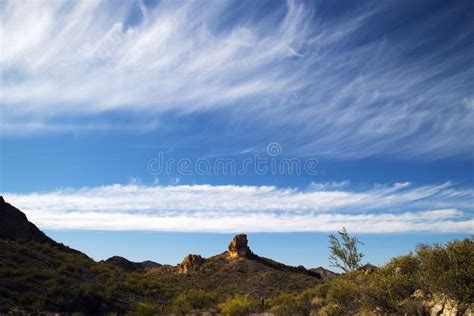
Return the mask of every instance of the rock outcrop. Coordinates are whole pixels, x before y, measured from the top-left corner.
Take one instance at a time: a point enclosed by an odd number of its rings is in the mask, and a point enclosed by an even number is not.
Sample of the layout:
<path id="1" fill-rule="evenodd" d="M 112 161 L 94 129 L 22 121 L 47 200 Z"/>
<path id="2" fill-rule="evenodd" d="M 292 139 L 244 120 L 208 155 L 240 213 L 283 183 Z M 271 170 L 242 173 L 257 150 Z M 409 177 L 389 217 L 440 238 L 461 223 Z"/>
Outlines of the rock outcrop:
<path id="1" fill-rule="evenodd" d="M 473 310 L 474 304 L 471 304 L 471 307 L 463 306 L 454 300 L 449 298 L 444 295 L 440 294 L 435 294 L 425 293 L 422 289 L 417 289 L 411 296 L 412 299 L 421 303 L 423 310 L 423 315 L 438 316 L 474 316 Z"/>
<path id="2" fill-rule="evenodd" d="M 0 196 L 0 239 L 16 241 L 32 241 L 42 243 L 47 243 L 56 244 L 53 240 L 48 237 L 33 224 L 34 223 L 29 222 L 25 214 L 10 204 L 6 202 L 2 196 Z"/>
<path id="3" fill-rule="evenodd" d="M 460 308 L 460 304 L 454 300 L 447 297 L 443 295 L 435 294 L 431 296 L 424 293 L 420 290 L 418 290 L 411 296 L 417 299 L 424 299 L 423 304 L 425 308 L 426 313 L 432 316 L 470 316 L 474 315 L 472 311 L 472 307 L 467 309 Z"/>
<path id="4" fill-rule="evenodd" d="M 228 247 L 228 252 L 227 254 L 229 259 L 243 258 L 247 258 L 251 256 L 252 252 L 248 246 L 248 242 L 247 237 L 245 234 L 240 234 L 235 236 L 231 242 Z"/>
<path id="5" fill-rule="evenodd" d="M 379 269 L 378 267 L 369 263 L 367 263 L 359 268 L 358 270 L 362 272 L 366 275 L 370 274 Z"/>
<path id="6" fill-rule="evenodd" d="M 194 272 L 199 270 L 202 265 L 205 261 L 206 260 L 199 255 L 192 254 L 188 254 L 184 259 L 181 264 L 178 264 L 178 273 L 189 273 Z"/>

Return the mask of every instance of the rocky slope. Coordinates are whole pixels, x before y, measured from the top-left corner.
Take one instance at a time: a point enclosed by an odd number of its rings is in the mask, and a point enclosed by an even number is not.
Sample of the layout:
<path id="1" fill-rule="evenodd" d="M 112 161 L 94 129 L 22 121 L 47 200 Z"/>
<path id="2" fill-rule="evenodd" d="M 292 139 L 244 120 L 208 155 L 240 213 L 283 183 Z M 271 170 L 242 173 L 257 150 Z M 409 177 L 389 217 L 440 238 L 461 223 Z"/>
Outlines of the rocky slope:
<path id="1" fill-rule="evenodd" d="M 35 225 L 29 221 L 24 213 L 10 204 L 6 202 L 2 196 L 0 196 L 0 240 L 6 240 L 20 242 L 33 242 L 53 245 L 58 248 L 67 252 L 80 254 L 80 252 L 55 241 L 50 238 L 45 234 Z"/>
<path id="2" fill-rule="evenodd" d="M 10 204 L 5 202 L 4 198 L 0 196 L 0 239 L 16 241 L 32 241 L 42 243 L 56 243 L 48 237 L 33 224 L 27 220 L 27 218 L 25 214 Z"/>
<path id="3" fill-rule="evenodd" d="M 167 298 L 160 294 L 159 285 L 146 280 L 143 273 L 125 273 L 117 262 L 128 266 L 139 265 L 141 271 L 160 266 L 150 261 L 139 263 L 133 263 L 124 258 L 117 257 L 107 264 L 96 262 L 83 253 L 56 242 L 39 230 L 33 223 L 29 222 L 25 214 L 0 198 L 0 315 L 13 312 L 23 315 L 35 314 L 40 311 L 59 312 L 78 312 L 88 315 L 100 315 L 112 312 L 123 313 L 130 310 L 137 304 L 150 301 L 161 302 Z"/>

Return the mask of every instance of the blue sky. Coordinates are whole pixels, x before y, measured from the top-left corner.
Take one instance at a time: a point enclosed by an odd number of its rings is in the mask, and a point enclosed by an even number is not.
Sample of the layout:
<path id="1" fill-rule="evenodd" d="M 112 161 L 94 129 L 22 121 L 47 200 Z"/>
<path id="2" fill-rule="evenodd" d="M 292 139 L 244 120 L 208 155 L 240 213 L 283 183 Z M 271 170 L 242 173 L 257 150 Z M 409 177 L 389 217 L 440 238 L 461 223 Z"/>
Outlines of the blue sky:
<path id="1" fill-rule="evenodd" d="M 0 106 L 0 190 L 6 199 L 23 210 L 33 222 L 57 239 L 100 259 L 116 253 L 140 261 L 148 257 L 161 262 L 176 263 L 190 251 L 209 255 L 224 250 L 233 232 L 248 232 L 260 254 L 293 264 L 327 265 L 327 235 L 343 226 L 367 239 L 365 249 L 369 261 L 381 263 L 391 256 L 404 253 L 420 242 L 440 242 L 473 234 L 474 134 L 474 40 L 471 1 L 208 1 L 140 1 L 24 2 L 6 1 L 1 3 Z M 387 248 L 380 239 L 397 246 Z M 287 245 L 275 250 L 274 243 Z"/>

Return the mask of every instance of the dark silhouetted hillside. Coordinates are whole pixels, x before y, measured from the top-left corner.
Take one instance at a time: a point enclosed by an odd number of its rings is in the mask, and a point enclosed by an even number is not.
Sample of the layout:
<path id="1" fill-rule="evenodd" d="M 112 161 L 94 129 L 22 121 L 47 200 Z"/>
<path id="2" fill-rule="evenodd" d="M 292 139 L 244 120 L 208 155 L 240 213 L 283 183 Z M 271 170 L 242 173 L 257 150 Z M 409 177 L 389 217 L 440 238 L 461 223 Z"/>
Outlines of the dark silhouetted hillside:
<path id="1" fill-rule="evenodd" d="M 110 264 L 119 268 L 125 272 L 142 272 L 149 269 L 157 268 L 161 267 L 161 264 L 154 262 L 149 260 L 141 262 L 134 262 L 120 256 L 114 256 L 109 258 L 102 262 Z"/>
<path id="2" fill-rule="evenodd" d="M 34 223 L 29 222 L 25 214 L 10 204 L 5 202 L 4 198 L 0 196 L 0 239 L 16 241 L 32 241 L 42 243 L 56 243 L 48 237 L 33 224 Z"/>

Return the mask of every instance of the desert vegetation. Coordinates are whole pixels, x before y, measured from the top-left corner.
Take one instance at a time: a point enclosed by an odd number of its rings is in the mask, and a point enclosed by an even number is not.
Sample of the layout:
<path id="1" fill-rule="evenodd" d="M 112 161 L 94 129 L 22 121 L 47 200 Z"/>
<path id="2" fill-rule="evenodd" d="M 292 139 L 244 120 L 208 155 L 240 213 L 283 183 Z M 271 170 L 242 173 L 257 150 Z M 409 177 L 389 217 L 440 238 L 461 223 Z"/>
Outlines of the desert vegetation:
<path id="1" fill-rule="evenodd" d="M 413 253 L 391 259 L 386 265 L 375 269 L 365 269 L 358 263 L 357 267 L 330 280 L 316 282 L 314 286 L 294 291 L 273 291 L 266 297 L 246 292 L 246 286 L 219 292 L 191 287 L 183 290 L 183 284 L 164 279 L 154 271 L 126 273 L 108 263 L 97 263 L 81 253 L 65 252 L 53 245 L 45 243 L 1 241 L 0 292 L 2 303 L 14 304 L 28 311 L 74 311 L 86 314 L 93 310 L 101 309 L 110 312 L 127 313 L 131 315 L 159 315 L 166 314 L 185 315 L 205 311 L 227 315 L 248 315 L 252 313 L 269 312 L 275 315 L 341 315 L 365 313 L 421 315 L 438 304 L 453 303 L 460 315 L 470 308 L 474 298 L 474 238 L 455 240 L 443 245 L 419 245 Z M 345 260 L 353 260 L 349 257 L 332 252 L 342 266 Z M 206 282 L 205 277 L 199 286 L 203 287 Z M 189 274 L 181 277 L 189 279 Z"/>
<path id="2" fill-rule="evenodd" d="M 257 255 L 249 248 L 246 234 L 236 235 L 225 252 L 209 258 L 193 255 L 186 256 L 182 263 L 175 266 L 163 265 L 149 261 L 137 263 L 116 256 L 104 261 L 96 262 L 83 253 L 53 241 L 27 220 L 25 215 L 9 204 L 3 203 L 4 209 L 0 223 L 0 312 L 24 315 L 57 312 L 79 315 L 197 315 L 201 313 L 239 316 L 262 313 L 279 316 L 332 315 L 384 315 L 399 314 L 412 315 L 435 314 L 463 315 L 468 311 L 472 312 L 474 295 L 474 237 L 451 241 L 445 244 L 418 245 L 414 252 L 393 259 L 380 267 L 362 263 L 363 254 L 358 249 L 360 241 L 343 229 L 336 235 L 329 235 L 330 264 L 342 270 L 343 274 L 336 274 L 322 268 L 308 270 L 302 266 L 293 267 Z"/>

